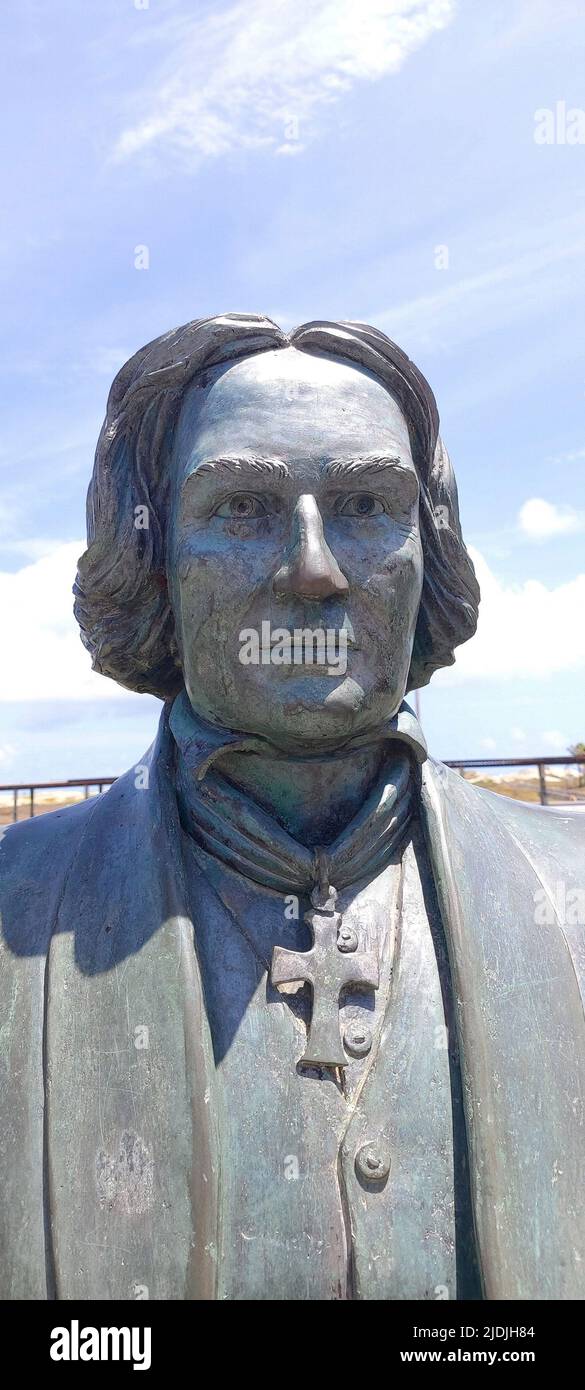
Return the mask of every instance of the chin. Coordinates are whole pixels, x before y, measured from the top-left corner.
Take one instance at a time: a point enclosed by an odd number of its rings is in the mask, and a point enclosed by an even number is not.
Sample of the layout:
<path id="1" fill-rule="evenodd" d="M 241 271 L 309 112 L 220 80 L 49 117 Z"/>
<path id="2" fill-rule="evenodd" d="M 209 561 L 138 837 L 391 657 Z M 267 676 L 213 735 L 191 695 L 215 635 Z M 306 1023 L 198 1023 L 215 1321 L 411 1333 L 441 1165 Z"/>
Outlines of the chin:
<path id="1" fill-rule="evenodd" d="M 219 691 L 209 692 L 208 700 L 194 704 L 208 720 L 229 729 L 265 739 L 283 749 L 310 748 L 344 742 L 354 735 L 383 728 L 401 703 L 402 696 L 385 682 L 381 688 L 375 673 L 360 672 L 361 682 L 347 673 L 331 675 L 296 670 L 292 673 L 284 668 L 271 668 L 270 679 L 262 679 L 262 672 L 254 671 L 261 678 L 254 682 L 242 681 L 242 672 L 238 671 L 239 680 L 235 682 L 233 671 L 226 679 L 224 688 L 230 689 L 229 705 L 219 698 Z"/>
<path id="2" fill-rule="evenodd" d="M 372 709 L 373 692 L 368 693 L 350 677 L 336 678 L 311 676 L 295 680 L 293 689 L 287 681 L 287 688 L 276 691 L 271 687 L 269 703 L 259 698 L 254 710 L 254 726 L 256 731 L 280 747 L 311 748 L 345 741 L 355 733 L 384 722 L 385 714 L 380 715 Z"/>

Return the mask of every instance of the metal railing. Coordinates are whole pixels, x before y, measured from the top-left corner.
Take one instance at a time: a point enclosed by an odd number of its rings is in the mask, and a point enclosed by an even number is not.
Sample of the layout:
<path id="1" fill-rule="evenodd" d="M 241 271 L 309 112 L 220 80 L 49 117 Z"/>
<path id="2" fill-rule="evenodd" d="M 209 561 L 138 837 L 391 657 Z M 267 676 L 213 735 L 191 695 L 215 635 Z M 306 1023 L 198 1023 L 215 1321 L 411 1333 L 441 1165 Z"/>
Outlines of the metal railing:
<path id="1" fill-rule="evenodd" d="M 582 758 L 571 756 L 536 757 L 446 760 L 446 765 L 464 774 L 468 770 L 536 767 L 538 772 L 540 804 L 549 805 L 550 788 L 546 785 L 546 768 L 556 766 L 567 766 L 580 767 L 583 771 L 583 783 L 585 784 L 585 764 Z M 12 822 L 18 821 L 18 812 L 24 809 L 18 797 L 22 793 L 27 793 L 29 818 L 46 810 L 35 811 L 35 792 L 59 790 L 83 790 L 85 799 L 89 798 L 92 787 L 99 793 L 117 779 L 103 776 L 89 779 L 85 778 L 36 783 L 28 782 L 17 784 L 0 784 L 0 796 L 6 793 L 12 793 Z M 580 789 L 577 782 L 568 794 L 576 801 L 581 801 L 585 806 L 585 785 L 581 788 L 582 796 L 573 795 Z"/>
<path id="2" fill-rule="evenodd" d="M 13 802 L 12 807 L 12 821 L 16 822 L 18 818 L 18 812 L 20 808 L 18 798 L 20 793 L 26 792 L 28 796 L 29 818 L 35 815 L 35 792 L 62 789 L 84 789 L 84 799 L 88 799 L 90 795 L 90 788 L 96 788 L 100 794 L 104 787 L 112 784 L 117 779 L 113 777 L 101 777 L 90 779 L 69 779 L 65 781 L 57 781 L 34 783 L 10 784 L 0 784 L 0 795 L 7 793 L 12 793 Z"/>
<path id="3" fill-rule="evenodd" d="M 539 797 L 541 805 L 549 805 L 549 789 L 546 784 L 546 768 L 554 766 L 573 766 L 582 769 L 585 782 L 585 764 L 582 757 L 570 756 L 559 756 L 555 755 L 544 758 L 533 758 L 527 757 L 503 759 L 499 758 L 483 759 L 450 760 L 445 764 L 453 769 L 460 770 L 464 776 L 466 770 L 537 767 L 539 783 Z M 585 805 L 585 788 L 582 799 L 578 797 L 574 800 L 582 800 Z M 571 795 L 579 789 L 577 784 L 571 791 Z"/>

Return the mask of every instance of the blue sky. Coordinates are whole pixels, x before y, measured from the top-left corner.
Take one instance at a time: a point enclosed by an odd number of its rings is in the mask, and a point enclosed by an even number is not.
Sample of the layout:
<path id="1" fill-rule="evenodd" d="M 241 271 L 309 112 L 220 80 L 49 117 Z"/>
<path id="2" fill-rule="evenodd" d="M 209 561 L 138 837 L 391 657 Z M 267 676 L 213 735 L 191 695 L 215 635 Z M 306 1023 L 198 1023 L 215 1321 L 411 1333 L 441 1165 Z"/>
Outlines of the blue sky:
<path id="1" fill-rule="evenodd" d="M 154 732 L 159 702 L 125 693 L 91 672 L 71 616 L 71 584 L 84 537 L 85 495 L 110 380 L 123 361 L 149 338 L 192 318 L 228 310 L 265 312 L 286 327 L 310 318 L 359 318 L 380 326 L 414 357 L 436 391 L 444 437 L 457 471 L 464 533 L 477 561 L 484 599 L 479 635 L 422 695 L 423 720 L 431 750 L 440 757 L 556 753 L 585 735 L 585 365 L 583 352 L 585 229 L 584 11 L 576 0 L 247 0 L 243 3 L 165 0 L 22 1 L 2 10 L 2 198 L 0 273 L 2 279 L 0 477 L 0 781 L 115 774 L 139 759 Z"/>

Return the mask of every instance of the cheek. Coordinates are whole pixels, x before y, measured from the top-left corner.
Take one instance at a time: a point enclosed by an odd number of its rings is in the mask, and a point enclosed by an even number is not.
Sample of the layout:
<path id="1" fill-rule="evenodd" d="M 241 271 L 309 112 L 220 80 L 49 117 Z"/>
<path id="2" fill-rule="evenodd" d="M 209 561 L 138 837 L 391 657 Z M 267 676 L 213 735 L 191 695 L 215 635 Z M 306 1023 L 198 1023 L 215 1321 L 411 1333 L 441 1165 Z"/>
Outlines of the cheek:
<path id="1" fill-rule="evenodd" d="M 169 570 L 169 586 L 174 602 L 185 617 L 215 608 L 215 602 L 219 595 L 229 590 L 233 569 L 231 565 L 227 566 L 225 556 L 218 553 L 214 546 L 191 539 L 178 541 L 174 550 Z"/>
<path id="2" fill-rule="evenodd" d="M 242 544 L 231 541 L 226 545 L 226 537 L 213 537 L 207 532 L 179 539 L 174 551 L 169 579 L 177 593 L 178 589 L 194 591 L 198 586 L 206 598 L 219 596 L 226 607 L 235 606 L 258 589 L 275 568 L 280 553 L 277 546 L 257 543 Z"/>
<path id="3" fill-rule="evenodd" d="M 384 685 L 398 678 L 408 669 L 422 592 L 423 568 L 422 550 L 417 536 L 385 556 L 384 562 L 366 581 L 362 590 L 362 605 L 357 597 L 354 628 L 364 653 L 363 659 L 372 677 Z"/>
<path id="4" fill-rule="evenodd" d="M 180 635 L 183 651 L 192 649 L 193 643 L 204 637 L 205 629 L 210 619 L 217 623 L 217 616 L 214 612 L 216 595 L 220 592 L 218 565 L 214 564 L 213 557 L 205 554 L 195 555 L 192 548 L 183 545 L 175 550 L 170 562 L 168 572 L 168 585 L 177 628 Z"/>
<path id="5" fill-rule="evenodd" d="M 424 567 L 421 543 L 418 536 L 411 536 L 401 546 L 386 553 L 382 563 L 378 562 L 367 577 L 363 588 L 372 602 L 387 603 L 392 609 L 398 601 L 400 608 L 410 612 L 413 608 L 417 609 L 421 597 Z"/>
<path id="6" fill-rule="evenodd" d="M 250 548 L 231 551 L 229 555 L 217 546 L 191 537 L 176 548 L 169 573 L 169 585 L 183 659 L 203 671 L 212 651 L 214 668 L 219 672 L 234 664 L 237 654 L 236 638 L 240 628 L 246 625 L 246 614 L 265 575 L 255 573 Z"/>
<path id="7" fill-rule="evenodd" d="M 422 590 L 424 567 L 422 548 L 418 537 L 410 539 L 408 543 L 395 557 L 391 572 L 395 574 L 400 591 L 404 598 L 409 600 L 409 605 L 418 609 Z"/>

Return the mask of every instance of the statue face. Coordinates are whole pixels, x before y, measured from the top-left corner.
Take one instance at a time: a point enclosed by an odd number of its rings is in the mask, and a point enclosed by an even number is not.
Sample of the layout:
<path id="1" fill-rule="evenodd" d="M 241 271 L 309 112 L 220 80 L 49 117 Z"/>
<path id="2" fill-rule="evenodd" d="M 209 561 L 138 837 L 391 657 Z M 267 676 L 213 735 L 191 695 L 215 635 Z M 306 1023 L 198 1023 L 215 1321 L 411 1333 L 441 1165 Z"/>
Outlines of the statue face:
<path id="1" fill-rule="evenodd" d="M 418 484 L 405 417 L 385 388 L 370 373 L 341 360 L 319 357 L 291 348 L 265 352 L 212 370 L 187 390 L 175 434 L 167 573 L 186 688 L 194 710 L 207 720 L 235 730 L 261 734 L 285 749 L 329 747 L 356 733 L 379 729 L 397 711 L 405 691 L 422 586 L 423 558 L 418 526 Z"/>

